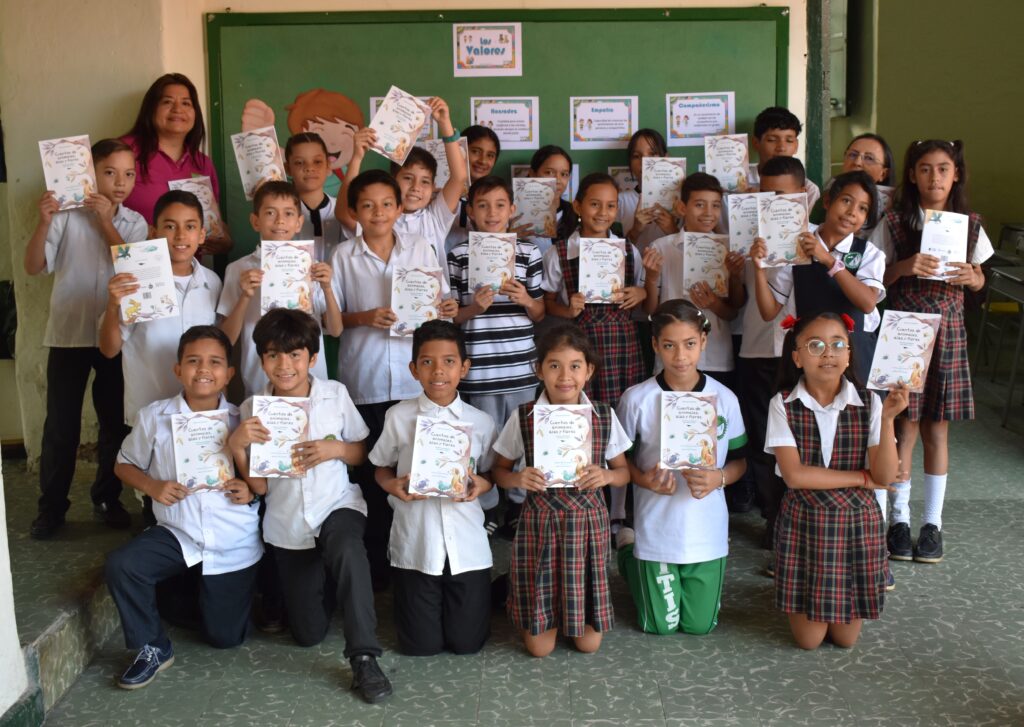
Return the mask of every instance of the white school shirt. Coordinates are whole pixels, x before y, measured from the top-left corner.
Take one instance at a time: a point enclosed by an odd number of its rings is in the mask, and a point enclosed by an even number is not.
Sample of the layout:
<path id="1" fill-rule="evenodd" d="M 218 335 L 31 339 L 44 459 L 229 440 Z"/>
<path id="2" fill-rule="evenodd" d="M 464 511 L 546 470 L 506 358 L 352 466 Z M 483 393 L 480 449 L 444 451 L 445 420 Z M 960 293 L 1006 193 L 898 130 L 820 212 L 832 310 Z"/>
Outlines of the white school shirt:
<path id="1" fill-rule="evenodd" d="M 494 452 L 514 462 L 518 463 L 525 454 L 525 447 L 519 421 L 519 409 L 515 408 L 493 445 Z M 627 451 L 633 444 L 620 423 L 614 409 L 610 409 L 611 428 L 604 455 L 606 461 L 611 459 Z M 545 392 L 542 392 L 536 401 L 537 406 L 551 404 Z M 591 400 L 581 391 L 579 405 L 591 405 Z M 603 466 L 605 463 L 594 463 Z"/>
<path id="2" fill-rule="evenodd" d="M 634 225 L 636 212 L 639 206 L 641 196 L 639 191 L 635 190 L 623 190 L 618 193 L 618 210 L 616 220 L 621 223 L 624 237 Z M 665 236 L 664 232 L 656 223 L 651 222 L 643 228 L 635 244 L 638 248 L 642 249 L 659 238 Z M 671 209 L 667 211 L 672 213 Z"/>
<path id="3" fill-rule="evenodd" d="M 457 502 L 445 497 L 431 497 L 425 500 L 405 502 L 390 494 L 387 499 L 394 512 L 389 547 L 389 561 L 393 567 L 439 576 L 443 574 L 446 558 L 452 575 L 490 568 L 492 559 L 487 533 L 483 526 L 484 519 L 483 510 L 478 499 L 470 502 Z M 458 394 L 450 405 L 443 407 L 436 404 L 423 393 L 417 397 L 400 402 L 387 411 L 382 433 L 368 458 L 376 467 L 394 467 L 398 477 L 408 474 L 411 468 L 417 415 L 472 424 L 471 451 L 476 473 L 485 473 L 491 469 L 495 427 L 490 415 L 462 401 Z"/>
<path id="4" fill-rule="evenodd" d="M 673 472 L 677 487 L 672 496 L 659 494 L 634 485 L 635 557 L 646 561 L 681 564 L 700 563 L 728 556 L 728 512 L 724 488 L 719 488 L 701 499 L 694 499 L 680 472 Z M 636 443 L 633 455 L 634 465 L 647 472 L 659 462 L 661 453 L 661 394 L 663 388 L 657 377 L 653 377 L 626 390 L 623 394 L 616 410 L 627 436 Z M 694 390 L 717 395 L 718 430 L 716 452 L 718 470 L 725 467 L 729 450 L 741 449 L 748 442 L 737 398 L 732 391 L 711 377 L 702 374 Z"/>
<path id="5" fill-rule="evenodd" d="M 153 512 L 158 524 L 171 532 L 180 545 L 186 565 L 191 567 L 202 561 L 204 576 L 228 573 L 247 568 L 259 561 L 264 550 L 260 536 L 258 506 L 233 504 L 221 490 L 197 490 L 170 507 L 153 500 Z M 181 392 L 177 396 L 150 403 L 139 411 L 131 431 L 122 444 L 116 462 L 133 465 L 155 480 L 176 480 L 172 415 L 192 412 Z M 239 424 L 238 410 L 222 396 L 217 408 L 229 410 L 229 429 L 234 430 Z"/>
<path id="6" fill-rule="evenodd" d="M 868 239 L 884 253 L 886 266 L 897 261 L 895 255 L 895 245 L 883 216 Z M 986 232 L 982 226 L 979 233 L 970 262 L 975 265 L 980 265 L 989 259 L 994 253 L 994 248 Z M 919 207 L 918 222 L 918 228 L 923 228 L 925 217 L 924 209 Z"/>
<path id="7" fill-rule="evenodd" d="M 319 262 L 329 262 L 333 250 L 340 241 L 347 238 L 345 229 L 340 221 L 335 217 L 336 203 L 336 198 L 325 193 L 323 199 L 318 207 L 310 208 L 304 202 L 300 205 L 304 220 L 303 225 L 296 239 L 305 240 L 314 240 L 315 244 L 314 259 Z"/>
<path id="8" fill-rule="evenodd" d="M 415 398 L 422 388 L 408 370 L 412 356 L 412 336 L 392 337 L 389 331 L 369 326 L 348 327 L 341 335 L 338 352 L 338 378 L 348 389 L 355 403 L 360 405 Z M 436 249 L 424 238 L 416 235 L 403 234 L 395 230 L 395 244 L 387 263 L 369 249 L 361 235 L 338 244 L 331 262 L 333 271 L 332 288 L 341 310 L 350 313 L 391 306 L 392 275 L 397 267 L 437 267 Z M 449 289 L 446 278 L 442 283 L 442 294 L 447 297 Z"/>
<path id="9" fill-rule="evenodd" d="M 125 423 L 130 425 L 141 408 L 152 402 L 170 397 L 182 387 L 172 370 L 177 360 L 177 351 L 181 335 L 192 326 L 214 324 L 216 320 L 215 306 L 221 291 L 221 282 L 214 271 L 202 266 L 193 257 L 191 277 L 174 277 L 180 315 L 132 324 L 119 323 L 122 342 L 122 366 L 124 382 L 124 407 Z"/>
<path id="10" fill-rule="evenodd" d="M 454 213 L 448 206 L 442 193 L 437 191 L 428 205 L 414 212 L 402 212 L 395 224 L 393 230 L 396 235 L 421 237 L 427 240 L 435 251 L 436 265 L 443 269 L 445 280 L 448 281 L 446 239 L 458 213 L 458 207 Z M 362 229 L 357 223 L 355 231 L 357 237 L 361 237 Z"/>
<path id="11" fill-rule="evenodd" d="M 690 300 L 689 290 L 684 286 L 684 269 L 682 243 L 684 232 L 658 238 L 652 246 L 661 253 L 663 259 L 659 282 L 659 303 L 669 300 L 680 298 Z M 722 319 L 708 309 L 701 309 L 711 324 L 711 329 L 708 333 L 705 350 L 701 354 L 697 367 L 702 370 L 727 372 L 734 370 L 733 346 L 729 322 Z M 662 361 L 658 357 L 655 362 L 656 374 L 663 369 Z"/>
<path id="12" fill-rule="evenodd" d="M 841 390 L 830 404 L 823 406 L 806 390 L 802 376 L 795 388 L 785 400 L 786 404 L 798 399 L 813 413 L 818 428 L 822 458 L 825 468 L 830 463 L 840 412 L 848 406 L 865 406 L 854 384 L 844 377 Z M 796 447 L 797 443 L 788 422 L 781 391 L 770 400 L 764 452 L 774 455 L 776 447 Z M 880 442 L 882 402 L 876 393 L 870 391 L 870 421 L 867 442 L 867 448 L 877 446 Z M 864 468 L 871 466 L 865 450 Z M 781 477 L 781 471 L 776 463 L 775 472 Z"/>
<path id="13" fill-rule="evenodd" d="M 236 344 L 239 350 L 239 360 L 245 396 L 251 396 L 266 387 L 269 382 L 252 338 L 252 333 L 261 316 L 261 294 L 258 288 L 249 301 L 238 340 Z M 228 265 L 225 272 L 223 289 L 216 310 L 217 315 L 226 319 L 242 296 L 239 280 L 244 271 L 261 268 L 261 245 L 258 244 L 252 253 L 236 260 Z M 327 307 L 324 292 L 319 283 L 313 283 L 312 288 L 313 316 L 320 326 Z M 322 331 L 319 340 L 319 353 L 310 373 L 317 378 L 328 379 Z"/>
<path id="14" fill-rule="evenodd" d="M 43 342 L 43 346 L 76 348 L 97 347 L 99 322 L 106 308 L 108 297 L 107 286 L 114 274 L 110 249 L 100 231 L 95 214 L 88 209 L 73 209 L 53 216 L 44 244 L 45 264 L 43 272 L 54 274 L 48 319 Z M 142 215 L 120 204 L 113 215 L 112 224 L 124 242 L 138 242 L 148 239 L 148 226 Z"/>
<path id="15" fill-rule="evenodd" d="M 856 279 L 877 291 L 877 302 L 883 300 L 886 294 L 883 278 L 885 270 L 885 259 L 881 250 L 869 241 L 865 248 L 860 266 L 856 272 Z M 777 268 L 773 279 L 769 281 L 769 286 L 776 301 L 784 305 L 793 299 L 793 307 L 795 311 L 794 279 L 793 264 Z M 849 253 L 855 236 L 850 234 L 837 244 L 830 253 L 834 259 L 842 259 L 845 254 Z M 864 332 L 872 332 L 878 328 L 881 317 L 876 306 L 871 312 L 864 315 Z M 816 230 L 815 235 L 820 245 L 828 249 Z"/>
<path id="16" fill-rule="evenodd" d="M 268 543 L 288 550 L 303 550 L 315 547 L 322 523 L 335 510 L 350 509 L 366 515 L 367 509 L 360 488 L 349 480 L 347 465 L 339 459 L 333 459 L 317 465 L 298 478 L 267 478 L 266 510 L 263 523 L 263 538 Z M 310 440 L 335 439 L 345 442 L 360 442 L 368 436 L 369 430 L 353 403 L 344 385 L 332 380 L 325 380 L 310 376 Z M 251 396 L 239 407 L 242 421 L 252 417 L 253 403 Z M 269 384 L 258 395 L 271 396 L 273 387 Z"/>
<path id="17" fill-rule="evenodd" d="M 569 297 L 563 276 L 557 249 L 552 243 L 543 254 L 544 278 L 541 286 L 544 291 L 556 293 L 558 301 L 563 305 L 569 306 Z M 635 245 L 626 240 L 626 250 L 632 255 L 634 268 L 635 286 L 644 288 L 645 274 L 641 256 Z M 578 228 L 567 240 L 567 257 L 570 261 L 579 257 L 579 246 L 580 232 Z M 610 232 L 607 239 L 621 239 Z"/>

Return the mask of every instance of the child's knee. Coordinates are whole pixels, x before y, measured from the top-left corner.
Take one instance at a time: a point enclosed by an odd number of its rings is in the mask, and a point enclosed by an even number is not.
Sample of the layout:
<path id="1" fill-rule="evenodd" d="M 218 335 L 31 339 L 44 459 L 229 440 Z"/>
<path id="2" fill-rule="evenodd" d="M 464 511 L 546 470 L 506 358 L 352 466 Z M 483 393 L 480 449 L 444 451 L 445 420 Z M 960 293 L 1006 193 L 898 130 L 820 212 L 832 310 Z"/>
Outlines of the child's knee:
<path id="1" fill-rule="evenodd" d="M 121 548 L 109 554 L 105 563 L 105 579 L 109 589 L 111 587 L 115 588 L 123 584 L 127 578 L 131 568 L 134 564 L 135 560 L 125 553 L 124 549 Z"/>
<path id="2" fill-rule="evenodd" d="M 555 648 L 557 636 L 557 631 L 552 630 L 536 636 L 529 634 L 528 632 L 523 634 L 524 646 L 532 657 L 542 658 L 548 656 Z"/>
<path id="3" fill-rule="evenodd" d="M 717 625 L 717 620 L 706 621 L 700 622 L 684 618 L 680 623 L 679 630 L 683 633 L 690 635 L 706 635 L 711 633 Z"/>
<path id="4" fill-rule="evenodd" d="M 575 648 L 582 653 L 593 653 L 599 650 L 602 640 L 603 634 L 588 627 L 584 635 L 573 639 Z"/>
<path id="5" fill-rule="evenodd" d="M 676 633 L 679 629 L 678 623 L 671 623 L 651 619 L 640 624 L 642 629 L 645 633 L 662 636 Z"/>

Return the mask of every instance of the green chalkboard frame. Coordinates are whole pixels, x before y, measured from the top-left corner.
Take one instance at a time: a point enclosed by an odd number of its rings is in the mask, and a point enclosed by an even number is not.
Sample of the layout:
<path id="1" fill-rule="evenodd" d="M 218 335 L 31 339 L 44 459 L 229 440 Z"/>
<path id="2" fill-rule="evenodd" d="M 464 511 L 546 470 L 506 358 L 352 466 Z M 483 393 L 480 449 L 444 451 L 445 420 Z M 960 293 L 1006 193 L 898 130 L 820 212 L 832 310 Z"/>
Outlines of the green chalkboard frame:
<path id="1" fill-rule="evenodd" d="M 222 72 L 224 60 L 224 30 L 246 27 L 282 27 L 314 24 L 318 26 L 402 23 L 407 24 L 448 24 L 464 22 L 581 23 L 619 23 L 633 21 L 698 23 L 702 22 L 757 21 L 775 23 L 775 104 L 786 105 L 788 96 L 789 8 L 764 6 L 743 8 L 688 8 L 609 10 L 524 10 L 516 9 L 488 10 L 361 12 L 225 13 L 209 13 L 205 17 L 209 96 L 210 142 L 211 155 L 223 183 L 234 170 L 225 131 L 229 122 L 225 117 L 225 83 Z M 821 158 L 822 117 L 813 115 L 808 120 L 805 135 L 809 160 Z M 233 252 L 232 258 L 246 252 L 244 244 Z M 222 199 L 225 215 L 229 214 L 230 201 Z M 244 238 L 247 233 L 235 229 L 235 236 Z"/>

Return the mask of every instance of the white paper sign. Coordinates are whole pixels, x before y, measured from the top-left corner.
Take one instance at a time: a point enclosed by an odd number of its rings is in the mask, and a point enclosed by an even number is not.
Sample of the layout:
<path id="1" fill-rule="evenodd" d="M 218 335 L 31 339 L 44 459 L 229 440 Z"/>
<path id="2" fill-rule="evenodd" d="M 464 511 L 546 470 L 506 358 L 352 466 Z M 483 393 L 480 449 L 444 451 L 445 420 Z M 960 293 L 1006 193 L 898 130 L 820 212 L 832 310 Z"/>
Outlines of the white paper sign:
<path id="1" fill-rule="evenodd" d="M 515 259 L 517 238 L 515 233 L 493 233 L 470 231 L 468 235 L 469 260 L 468 277 L 469 290 L 476 292 L 488 286 L 496 293 L 505 283 L 515 280 Z"/>
<path id="2" fill-rule="evenodd" d="M 244 131 L 230 136 L 246 199 L 251 201 L 259 184 L 264 181 L 282 181 L 286 179 L 283 157 L 279 146 L 275 128 L 270 126 L 248 131 Z"/>
<path id="3" fill-rule="evenodd" d="M 539 97 L 471 97 L 472 124 L 484 126 L 494 131 L 499 138 L 502 149 L 539 149 Z"/>
<path id="4" fill-rule="evenodd" d="M 81 207 L 88 196 L 97 191 L 97 183 L 88 135 L 38 141 L 47 191 L 53 192 L 60 209 L 65 210 Z"/>
<path id="5" fill-rule="evenodd" d="M 300 310 L 308 314 L 313 314 L 312 294 L 313 282 L 309 271 L 314 262 L 315 241 L 309 240 L 275 241 L 263 240 L 260 245 L 261 255 L 261 268 L 264 274 L 261 286 L 261 315 L 272 309 L 281 307 Z"/>
<path id="6" fill-rule="evenodd" d="M 934 314 L 897 311 L 890 309 L 884 312 L 872 361 L 867 386 L 872 389 L 885 390 L 894 388 L 901 382 L 907 386 L 910 392 L 922 393 L 942 318 L 941 314 Z"/>
<path id="7" fill-rule="evenodd" d="M 639 104 L 637 96 L 616 97 L 612 96 L 601 97 L 570 97 L 570 149 L 626 149 L 630 139 L 638 128 L 638 114 Z"/>
<path id="8" fill-rule="evenodd" d="M 730 134 L 735 133 L 735 93 L 731 92 L 675 93 L 666 94 L 666 139 L 668 147 L 689 146 L 703 146 L 703 137 Z"/>
<path id="9" fill-rule="evenodd" d="M 726 192 L 746 192 L 749 187 L 748 177 L 749 157 L 747 134 L 737 134 L 734 135 L 708 136 L 704 138 L 705 154 L 705 171 L 717 178 Z"/>
<path id="10" fill-rule="evenodd" d="M 127 324 L 139 323 L 180 315 L 177 293 L 173 278 L 173 273 L 167 241 L 163 238 L 134 242 L 110 247 L 115 274 L 128 273 L 134 274 L 139 290 L 123 297 L 120 302 L 121 320 Z"/>
<path id="11" fill-rule="evenodd" d="M 555 178 L 513 178 L 514 202 L 520 225 L 529 224 L 533 235 L 552 238 L 557 235 L 556 224 L 557 186 Z"/>
<path id="12" fill-rule="evenodd" d="M 196 196 L 203 208 L 203 219 L 204 229 L 208 238 L 220 238 L 224 236 L 224 227 L 218 203 L 214 195 L 211 177 L 198 175 L 187 179 L 168 181 L 169 190 L 181 190 L 189 192 Z"/>
<path id="13" fill-rule="evenodd" d="M 706 283 L 717 296 L 724 297 L 728 296 L 728 273 L 725 266 L 725 257 L 729 250 L 729 236 L 724 234 L 683 232 L 681 236 L 683 248 L 683 265 L 684 269 L 683 280 L 684 287 L 688 290 L 697 283 Z"/>
<path id="14" fill-rule="evenodd" d="M 604 238 L 579 238 L 579 290 L 584 294 L 586 303 L 603 304 L 612 304 L 618 302 L 613 299 L 614 294 L 622 290 L 626 284 L 626 241 L 622 239 Z"/>
<path id="15" fill-rule="evenodd" d="M 389 330 L 392 336 L 411 336 L 422 323 L 439 318 L 439 307 L 442 302 L 442 292 L 443 272 L 440 267 L 428 267 L 406 268 L 398 267 L 392 276 L 392 286 L 391 307 L 398 319 Z"/>
<path id="16" fill-rule="evenodd" d="M 686 158 L 656 157 L 644 157 L 642 161 L 642 177 L 640 209 L 648 209 L 659 203 L 667 211 L 671 212 L 676 201 L 680 200 L 680 192 L 686 173 Z"/>
<path id="17" fill-rule="evenodd" d="M 672 470 L 689 469 L 714 469 L 717 465 L 717 395 L 712 393 L 671 391 L 661 391 L 661 452 L 660 463 L 663 468 Z"/>
<path id="18" fill-rule="evenodd" d="M 948 274 L 954 271 L 946 263 L 952 262 L 963 263 L 967 261 L 967 255 L 969 216 L 952 212 L 932 210 L 925 210 L 925 220 L 922 233 L 920 252 L 938 258 L 940 263 L 936 276 L 918 276 L 927 279 L 945 281 Z"/>
<path id="19" fill-rule="evenodd" d="M 758 234 L 760 199 L 775 197 L 773 192 L 760 193 L 730 194 L 726 196 L 727 204 L 729 239 L 729 250 L 747 256 Z"/>
<path id="20" fill-rule="evenodd" d="M 229 410 L 220 410 L 172 414 L 172 430 L 177 482 L 189 489 L 195 491 L 221 488 L 235 477 L 234 464 L 227 445 L 230 428 Z"/>
<path id="21" fill-rule="evenodd" d="M 758 236 L 766 240 L 767 256 L 759 262 L 761 268 L 780 267 L 792 264 L 809 264 L 810 260 L 803 256 L 797 243 L 797 237 L 808 229 L 807 193 L 772 195 L 758 199 L 759 209 Z"/>
<path id="22" fill-rule="evenodd" d="M 392 161 L 402 165 L 410 152 L 422 129 L 432 117 L 432 111 L 426 103 L 395 86 L 391 86 L 368 126 L 376 132 L 376 141 L 371 147 L 374 151 Z"/>
<path id="23" fill-rule="evenodd" d="M 521 22 L 520 23 L 453 24 L 453 73 L 455 77 L 506 76 L 522 76 L 522 35 Z"/>
<path id="24" fill-rule="evenodd" d="M 583 469 L 591 463 L 592 441 L 592 410 L 590 405 L 548 405 L 536 404 L 533 409 L 534 457 L 533 465 L 543 473 L 548 487 L 572 487 L 582 475 Z"/>
<path id="25" fill-rule="evenodd" d="M 304 397 L 253 396 L 253 413 L 270 432 L 270 440 L 263 443 L 255 442 L 250 445 L 250 477 L 271 477 L 298 478 L 304 476 L 304 471 L 293 463 L 292 446 L 310 440 L 310 398 Z"/>
<path id="26" fill-rule="evenodd" d="M 472 423 L 418 416 L 416 422 L 409 486 L 409 493 L 423 496 L 461 498 L 466 496 L 472 465 L 471 455 L 472 437 Z"/>

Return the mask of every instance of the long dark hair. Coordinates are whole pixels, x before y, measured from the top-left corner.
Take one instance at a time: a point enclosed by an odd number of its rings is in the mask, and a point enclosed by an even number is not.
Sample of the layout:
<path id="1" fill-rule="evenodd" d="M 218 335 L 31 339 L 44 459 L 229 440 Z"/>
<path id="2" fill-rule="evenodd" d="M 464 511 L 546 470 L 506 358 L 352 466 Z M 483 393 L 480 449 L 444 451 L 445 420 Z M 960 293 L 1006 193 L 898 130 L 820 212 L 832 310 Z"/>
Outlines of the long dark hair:
<path id="1" fill-rule="evenodd" d="M 887 171 L 884 179 L 877 183 L 887 186 L 893 186 L 895 183 L 895 159 L 891 148 L 887 142 L 882 136 L 869 132 L 856 135 L 847 146 L 846 151 L 848 152 L 850 148 L 856 141 L 866 139 L 874 141 L 882 147 L 883 151 L 883 163 Z"/>
<path id="2" fill-rule="evenodd" d="M 793 361 L 793 353 L 796 349 L 796 343 L 797 339 L 810 323 L 822 319 L 836 322 L 847 332 L 846 323 L 839 314 L 828 311 L 824 311 L 799 318 L 785 336 L 776 382 L 776 391 L 791 391 L 797 384 L 802 374 Z M 842 374 L 858 388 L 862 386 L 856 371 L 856 364 L 858 352 L 850 342 L 850 356 L 849 365 Z M 849 343 L 849 333 L 847 333 Z"/>
<path id="3" fill-rule="evenodd" d="M 949 141 L 932 139 L 911 143 L 906 152 L 903 166 L 901 182 L 894 196 L 893 208 L 899 213 L 906 225 L 910 220 L 916 225 L 921 200 L 919 191 L 915 183 L 911 181 L 911 176 L 918 161 L 925 155 L 934 151 L 944 152 L 953 162 L 959 179 L 953 183 L 945 210 L 963 214 L 970 214 L 967 193 L 967 170 L 963 150 L 963 142 L 959 140 Z"/>
<path id="4" fill-rule="evenodd" d="M 184 139 L 186 152 L 198 160 L 198 156 L 205 137 L 205 126 L 196 87 L 187 76 L 179 73 L 168 73 L 156 79 L 146 92 L 133 126 L 128 133 L 133 137 L 138 150 L 137 157 L 143 177 L 148 177 L 148 160 L 159 148 L 158 134 L 153 123 L 153 116 L 167 86 L 180 85 L 187 89 L 192 103 L 195 117 L 195 123 Z"/>

